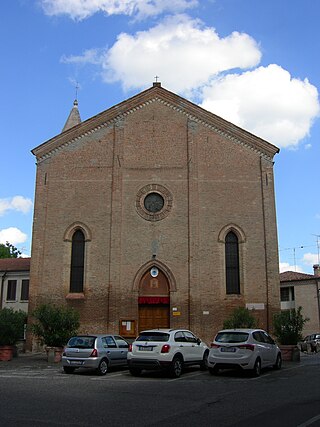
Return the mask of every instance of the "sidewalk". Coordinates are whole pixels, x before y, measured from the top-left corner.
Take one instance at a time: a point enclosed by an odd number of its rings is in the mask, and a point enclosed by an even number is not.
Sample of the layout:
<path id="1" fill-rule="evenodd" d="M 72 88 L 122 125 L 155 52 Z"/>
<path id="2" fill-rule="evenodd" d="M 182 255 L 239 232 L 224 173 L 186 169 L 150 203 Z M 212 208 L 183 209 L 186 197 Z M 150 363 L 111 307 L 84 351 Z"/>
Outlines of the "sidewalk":
<path id="1" fill-rule="evenodd" d="M 41 352 L 35 353 L 28 352 L 24 353 L 19 353 L 17 357 L 15 357 L 10 361 L 0 361 L 0 371 L 16 369 L 46 369 L 49 367 L 60 369 L 62 365 L 61 366 L 61 362 L 57 363 L 52 363 L 48 362 L 46 352 Z"/>

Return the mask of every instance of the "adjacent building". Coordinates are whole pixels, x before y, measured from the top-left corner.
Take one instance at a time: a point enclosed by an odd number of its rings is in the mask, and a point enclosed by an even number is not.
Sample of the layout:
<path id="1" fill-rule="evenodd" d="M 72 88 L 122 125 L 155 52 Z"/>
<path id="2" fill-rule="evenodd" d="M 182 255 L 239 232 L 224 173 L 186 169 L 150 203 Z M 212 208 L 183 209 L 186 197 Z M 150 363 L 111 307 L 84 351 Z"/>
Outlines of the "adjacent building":
<path id="1" fill-rule="evenodd" d="M 278 148 L 167 90 L 158 81 L 152 87 L 81 123 L 77 101 L 61 133 L 33 150 L 37 163 L 30 288 L 30 310 L 47 301 L 74 307 L 80 312 L 82 332 L 111 331 L 133 338 L 141 329 L 157 327 L 187 327 L 209 342 L 235 307 L 246 306 L 258 317 L 261 327 L 270 330 L 274 312 L 279 310 L 279 276 L 273 164 Z"/>
<path id="2" fill-rule="evenodd" d="M 28 313 L 29 291 L 30 262 L 30 258 L 6 258 L 4 259 L 0 259 L 0 309 L 5 308 L 12 308 L 15 310 L 21 310 Z"/>
<path id="3" fill-rule="evenodd" d="M 320 332 L 320 268 L 317 263 L 314 267 L 314 275 L 290 271 L 280 273 L 280 284 L 281 306 L 281 310 L 290 309 L 296 309 L 301 305 L 303 316 L 311 319 L 305 324 L 303 332 L 306 335 Z"/>

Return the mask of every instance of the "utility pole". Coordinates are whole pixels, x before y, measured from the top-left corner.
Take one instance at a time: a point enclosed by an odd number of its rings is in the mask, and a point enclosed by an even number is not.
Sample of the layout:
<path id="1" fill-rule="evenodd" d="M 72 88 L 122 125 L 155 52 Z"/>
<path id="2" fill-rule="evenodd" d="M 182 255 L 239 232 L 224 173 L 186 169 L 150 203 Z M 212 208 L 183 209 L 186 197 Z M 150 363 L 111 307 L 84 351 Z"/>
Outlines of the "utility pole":
<path id="1" fill-rule="evenodd" d="M 318 264 L 320 264 L 320 242 L 319 238 L 320 240 L 320 235 L 318 235 L 314 234 L 314 235 L 317 239 L 317 256 Z"/>

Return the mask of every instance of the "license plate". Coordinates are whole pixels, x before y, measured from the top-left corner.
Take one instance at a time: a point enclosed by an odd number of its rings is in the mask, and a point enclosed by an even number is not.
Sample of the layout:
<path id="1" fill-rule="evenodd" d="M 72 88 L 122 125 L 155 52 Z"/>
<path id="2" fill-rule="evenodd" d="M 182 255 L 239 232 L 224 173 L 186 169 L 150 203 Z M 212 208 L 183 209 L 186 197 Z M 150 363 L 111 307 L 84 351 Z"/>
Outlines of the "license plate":
<path id="1" fill-rule="evenodd" d="M 236 348 L 234 347 L 221 347 L 221 352 L 235 352 L 236 350 Z"/>
<path id="2" fill-rule="evenodd" d="M 147 347 L 139 347 L 139 351 L 153 351 L 153 347 L 149 347 L 151 346 Z"/>
<path id="3" fill-rule="evenodd" d="M 83 362 L 81 361 L 70 361 L 71 365 L 82 365 Z"/>

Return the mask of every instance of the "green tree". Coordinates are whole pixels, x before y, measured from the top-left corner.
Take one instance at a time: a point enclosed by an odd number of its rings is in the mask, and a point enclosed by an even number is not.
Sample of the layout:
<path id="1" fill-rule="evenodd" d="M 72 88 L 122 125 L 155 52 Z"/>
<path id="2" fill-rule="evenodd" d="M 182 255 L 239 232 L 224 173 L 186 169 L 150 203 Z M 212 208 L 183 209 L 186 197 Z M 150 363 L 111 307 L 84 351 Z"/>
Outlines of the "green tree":
<path id="1" fill-rule="evenodd" d="M 0 243 L 0 258 L 18 258 L 19 255 L 21 255 L 21 252 L 14 246 L 8 242 L 4 243 L 6 244 Z"/>
<path id="2" fill-rule="evenodd" d="M 237 307 L 239 308 L 234 309 L 230 317 L 224 321 L 223 326 L 224 329 L 247 328 L 253 328 L 257 327 L 257 321 L 256 319 L 247 308 L 241 307 Z"/>
<path id="3" fill-rule="evenodd" d="M 35 319 L 35 323 L 31 324 L 31 330 L 41 341 L 44 344 L 51 347 L 62 347 L 66 344 L 70 337 L 77 334 L 77 330 L 80 326 L 79 319 L 79 314 L 74 308 L 58 306 L 51 304 L 41 304 L 33 311 L 32 315 Z"/>
<path id="4" fill-rule="evenodd" d="M 282 345 L 295 345 L 302 340 L 302 333 L 305 323 L 309 321 L 310 319 L 303 316 L 302 313 L 302 308 L 300 305 L 297 309 L 285 310 L 275 314 L 273 323 L 274 329 L 274 334 Z"/>
<path id="5" fill-rule="evenodd" d="M 15 345 L 19 339 L 23 338 L 24 330 L 24 326 L 27 320 L 27 316 L 26 313 L 20 310 L 15 312 L 12 308 L 4 308 L 0 310 L 0 345 Z"/>

